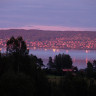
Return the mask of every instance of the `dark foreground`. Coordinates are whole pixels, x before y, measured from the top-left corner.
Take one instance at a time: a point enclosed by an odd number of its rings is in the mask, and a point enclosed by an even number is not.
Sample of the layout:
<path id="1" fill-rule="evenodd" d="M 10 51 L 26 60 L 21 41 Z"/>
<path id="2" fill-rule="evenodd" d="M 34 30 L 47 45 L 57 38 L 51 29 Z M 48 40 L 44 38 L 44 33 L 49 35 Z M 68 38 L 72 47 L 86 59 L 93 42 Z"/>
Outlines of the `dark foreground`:
<path id="1" fill-rule="evenodd" d="M 61 74 L 61 73 L 56 72 L 54 76 L 50 73 L 50 70 L 46 69 L 42 70 L 41 68 L 40 61 L 37 66 L 38 58 L 32 55 L 26 55 L 10 54 L 12 55 L 0 56 L 0 95 L 3 96 L 95 96 L 96 94 L 96 72 L 93 72 L 90 68 L 89 71 L 85 71 L 67 72 Z M 59 76 L 56 75 L 60 74 L 59 75 Z"/>

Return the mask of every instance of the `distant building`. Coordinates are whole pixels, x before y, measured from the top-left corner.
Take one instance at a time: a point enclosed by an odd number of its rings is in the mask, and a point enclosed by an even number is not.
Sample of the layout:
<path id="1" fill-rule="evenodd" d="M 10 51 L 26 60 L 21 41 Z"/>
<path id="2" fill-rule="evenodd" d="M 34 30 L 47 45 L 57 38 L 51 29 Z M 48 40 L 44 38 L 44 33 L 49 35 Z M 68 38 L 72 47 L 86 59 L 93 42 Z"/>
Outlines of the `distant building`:
<path id="1" fill-rule="evenodd" d="M 78 71 L 77 67 L 71 66 L 73 67 L 69 69 L 65 68 L 67 69 L 62 69 L 63 72 L 77 72 Z"/>
<path id="2" fill-rule="evenodd" d="M 72 69 L 62 69 L 63 72 L 72 72 L 74 70 Z"/>

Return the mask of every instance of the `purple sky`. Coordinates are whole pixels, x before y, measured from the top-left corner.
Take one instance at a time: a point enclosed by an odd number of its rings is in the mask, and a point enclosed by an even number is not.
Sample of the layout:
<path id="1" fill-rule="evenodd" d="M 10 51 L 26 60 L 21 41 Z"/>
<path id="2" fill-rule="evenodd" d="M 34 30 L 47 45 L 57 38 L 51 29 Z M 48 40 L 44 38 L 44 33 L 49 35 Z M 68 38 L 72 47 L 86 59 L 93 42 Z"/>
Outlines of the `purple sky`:
<path id="1" fill-rule="evenodd" d="M 96 28 L 96 0 L 0 0 L 0 28 L 33 28 L 37 28 L 37 29 L 42 27 L 43 28 L 47 27 L 47 29 L 50 28 L 57 27 L 59 30 L 61 27 L 72 29 L 78 29 L 78 30 L 86 28 L 84 29 L 87 30 L 95 30 Z"/>

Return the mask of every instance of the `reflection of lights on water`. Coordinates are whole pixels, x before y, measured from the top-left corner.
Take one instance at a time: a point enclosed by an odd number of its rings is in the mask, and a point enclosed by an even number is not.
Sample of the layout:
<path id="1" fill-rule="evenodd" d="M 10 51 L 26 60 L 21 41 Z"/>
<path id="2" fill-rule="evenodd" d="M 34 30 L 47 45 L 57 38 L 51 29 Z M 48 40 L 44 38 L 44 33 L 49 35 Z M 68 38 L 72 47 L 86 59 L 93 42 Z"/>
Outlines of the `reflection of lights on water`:
<path id="1" fill-rule="evenodd" d="M 53 52 L 60 52 L 60 50 L 58 49 L 52 49 Z"/>
<path id="2" fill-rule="evenodd" d="M 53 52 L 56 52 L 56 49 L 53 49 Z"/>
<path id="3" fill-rule="evenodd" d="M 84 52 L 88 53 L 91 51 L 87 50 Z"/>
<path id="4" fill-rule="evenodd" d="M 33 47 L 34 51 L 36 48 L 37 47 Z"/>
<path id="5" fill-rule="evenodd" d="M 43 49 L 46 51 L 47 51 L 47 49 Z"/>
<path id="6" fill-rule="evenodd" d="M 70 51 L 66 50 L 66 54 L 67 53 Z"/>
<path id="7" fill-rule="evenodd" d="M 58 49 L 55 51 L 59 52 L 61 50 Z"/>
<path id="8" fill-rule="evenodd" d="M 88 58 L 86 56 L 86 65 L 88 62 Z"/>
<path id="9" fill-rule="evenodd" d="M 77 59 L 73 58 L 73 62 L 77 61 L 75 60 Z"/>
<path id="10" fill-rule="evenodd" d="M 3 48 L 0 48 L 0 52 L 2 49 Z"/>

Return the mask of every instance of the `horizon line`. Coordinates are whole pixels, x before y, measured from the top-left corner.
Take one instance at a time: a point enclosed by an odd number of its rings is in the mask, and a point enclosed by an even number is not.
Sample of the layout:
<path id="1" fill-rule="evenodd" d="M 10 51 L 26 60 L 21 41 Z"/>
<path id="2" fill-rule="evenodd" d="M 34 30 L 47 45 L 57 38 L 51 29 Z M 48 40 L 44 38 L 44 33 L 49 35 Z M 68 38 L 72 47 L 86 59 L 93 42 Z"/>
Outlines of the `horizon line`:
<path id="1" fill-rule="evenodd" d="M 58 26 L 53 26 L 39 25 L 28 25 L 30 26 L 17 27 L 4 28 L 0 28 L 0 30 L 4 30 L 17 29 L 31 30 L 33 29 L 34 30 L 39 30 L 52 31 L 96 31 L 96 28 L 88 28 L 76 27 L 72 27 Z"/>

